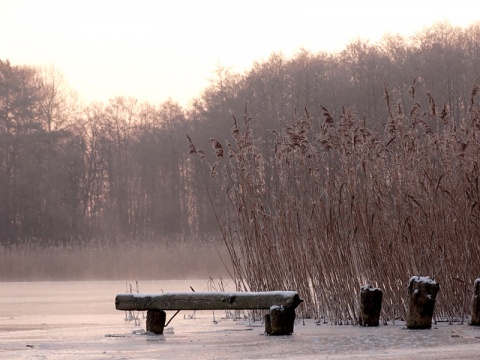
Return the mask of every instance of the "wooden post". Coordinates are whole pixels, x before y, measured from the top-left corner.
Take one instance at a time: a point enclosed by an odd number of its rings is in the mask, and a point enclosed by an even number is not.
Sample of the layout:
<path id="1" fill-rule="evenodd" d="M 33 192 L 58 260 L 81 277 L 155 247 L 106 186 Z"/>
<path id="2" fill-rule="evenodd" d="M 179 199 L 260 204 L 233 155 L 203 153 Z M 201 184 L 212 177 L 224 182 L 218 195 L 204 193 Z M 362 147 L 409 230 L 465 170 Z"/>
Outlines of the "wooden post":
<path id="1" fill-rule="evenodd" d="M 295 313 L 295 309 L 291 308 L 284 308 L 284 330 L 286 335 L 291 335 L 294 331 Z"/>
<path id="2" fill-rule="evenodd" d="M 285 334 L 284 327 L 284 308 L 281 306 L 272 306 L 270 309 L 270 317 L 271 331 L 271 335 L 283 335 Z"/>
<path id="3" fill-rule="evenodd" d="M 166 319 L 166 315 L 165 311 L 161 310 L 148 310 L 147 312 L 146 327 L 146 331 L 149 331 L 156 334 L 163 334 L 163 332 L 165 325 Z"/>
<path id="4" fill-rule="evenodd" d="M 428 277 L 413 276 L 410 279 L 408 288 L 409 304 L 406 324 L 408 329 L 430 329 L 435 305 L 436 297 L 439 290 L 439 284 Z"/>
<path id="5" fill-rule="evenodd" d="M 477 278 L 474 282 L 474 292 L 472 298 L 472 311 L 470 325 L 480 326 L 480 278 Z"/>
<path id="6" fill-rule="evenodd" d="M 267 334 L 271 334 L 272 330 L 271 323 L 270 314 L 265 314 L 264 317 L 265 329 L 265 333 Z"/>
<path id="7" fill-rule="evenodd" d="M 370 285 L 366 285 L 361 287 L 360 312 L 359 318 L 359 322 L 361 326 L 379 326 L 379 322 L 382 304 L 383 294 L 382 290 L 374 287 Z"/>
<path id="8" fill-rule="evenodd" d="M 270 309 L 270 315 L 269 313 L 271 335 L 289 335 L 293 333 L 294 324 L 295 316 L 295 310 L 291 308 L 286 308 L 282 306 L 272 306 Z"/>

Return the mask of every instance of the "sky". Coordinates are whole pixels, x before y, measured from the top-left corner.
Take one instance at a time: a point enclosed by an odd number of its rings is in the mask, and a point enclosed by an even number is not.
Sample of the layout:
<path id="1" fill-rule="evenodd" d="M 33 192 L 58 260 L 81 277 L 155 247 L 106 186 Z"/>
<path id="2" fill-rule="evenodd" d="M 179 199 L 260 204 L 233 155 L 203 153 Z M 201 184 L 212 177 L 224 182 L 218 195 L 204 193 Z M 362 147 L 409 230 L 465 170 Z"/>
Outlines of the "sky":
<path id="1" fill-rule="evenodd" d="M 78 92 L 81 99 L 87 101 L 105 101 L 116 96 L 133 97 L 156 105 L 170 98 L 186 106 L 206 88 L 219 67 L 228 68 L 235 72 L 243 73 L 252 67 L 254 62 L 266 60 L 274 52 L 282 53 L 287 57 L 293 57 L 302 47 L 314 53 L 321 51 L 338 52 L 347 44 L 359 38 L 376 42 L 386 33 L 398 33 L 406 37 L 439 21 L 448 21 L 453 25 L 466 27 L 480 19 L 480 2 L 476 0 L 336 0 L 332 1 L 316 0 L 275 1 L 265 0 L 72 0 L 0 0 L 0 60 L 9 60 L 13 65 L 52 66 L 62 72 L 70 87 Z"/>

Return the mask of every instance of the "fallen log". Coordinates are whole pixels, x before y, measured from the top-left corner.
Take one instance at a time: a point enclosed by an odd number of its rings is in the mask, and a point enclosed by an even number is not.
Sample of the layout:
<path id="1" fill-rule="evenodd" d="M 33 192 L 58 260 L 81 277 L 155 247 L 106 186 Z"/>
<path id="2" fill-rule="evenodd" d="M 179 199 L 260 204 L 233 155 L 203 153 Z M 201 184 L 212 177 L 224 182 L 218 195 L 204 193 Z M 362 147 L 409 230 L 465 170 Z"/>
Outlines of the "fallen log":
<path id="1" fill-rule="evenodd" d="M 140 311 L 151 310 L 226 310 L 231 309 L 240 310 L 269 309 L 274 305 L 281 306 L 294 309 L 303 301 L 295 291 L 273 291 L 269 292 L 177 292 L 157 294 L 118 294 L 115 300 L 116 310 L 136 310 Z"/>

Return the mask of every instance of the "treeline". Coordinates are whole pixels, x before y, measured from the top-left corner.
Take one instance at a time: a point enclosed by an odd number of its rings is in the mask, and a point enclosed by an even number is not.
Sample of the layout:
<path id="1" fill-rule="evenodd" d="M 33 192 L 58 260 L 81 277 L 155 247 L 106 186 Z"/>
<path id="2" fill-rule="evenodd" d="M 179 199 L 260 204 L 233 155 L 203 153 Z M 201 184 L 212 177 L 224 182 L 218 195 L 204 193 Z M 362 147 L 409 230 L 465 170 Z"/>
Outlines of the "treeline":
<path id="1" fill-rule="evenodd" d="M 63 81 L 54 69 L 39 70 L 15 66 L 6 61 L 1 63 L 0 180 L 1 195 L 0 218 L 0 237 L 5 243 L 31 237 L 59 242 L 96 237 L 139 239 L 151 239 L 165 234 L 172 235 L 197 233 L 212 229 L 201 216 L 207 212 L 185 150 L 186 117 L 183 109 L 176 103 L 168 101 L 158 106 L 138 103 L 135 99 L 115 98 L 104 104 L 93 104 L 80 108 L 68 91 L 62 88 Z"/>
<path id="2" fill-rule="evenodd" d="M 118 97 L 106 103 L 81 104 L 56 69 L 12 65 L 8 60 L 0 61 L 0 240 L 5 244 L 32 237 L 57 242 L 67 242 L 93 238 L 126 239 L 153 239 L 172 236 L 201 237 L 216 234 L 218 229 L 202 174 L 202 168 L 189 154 L 186 134 L 203 147 L 211 138 L 231 140 L 232 115 L 241 118 L 247 109 L 255 136 L 260 140 L 255 144 L 265 153 L 274 146 L 273 129 L 279 131 L 306 108 L 311 119 L 322 119 L 326 108 L 334 120 L 343 114 L 342 106 L 350 107 L 372 130 L 387 122 L 389 118 L 384 91 L 386 85 L 392 103 L 403 103 L 407 109 L 414 105 L 408 93 L 415 77 L 418 105 L 427 108 L 429 99 L 423 95 L 428 92 L 433 99 L 445 101 L 445 106 L 454 122 L 466 113 L 470 105 L 471 88 L 480 68 L 480 22 L 464 29 L 440 23 L 409 38 L 387 34 L 380 42 L 373 44 L 360 40 L 351 43 L 338 53 L 313 53 L 302 49 L 290 60 L 279 54 L 272 54 L 268 60 L 255 63 L 250 70 L 241 75 L 219 67 L 215 80 L 185 109 L 172 100 L 156 105 L 140 103 L 135 99 Z"/>

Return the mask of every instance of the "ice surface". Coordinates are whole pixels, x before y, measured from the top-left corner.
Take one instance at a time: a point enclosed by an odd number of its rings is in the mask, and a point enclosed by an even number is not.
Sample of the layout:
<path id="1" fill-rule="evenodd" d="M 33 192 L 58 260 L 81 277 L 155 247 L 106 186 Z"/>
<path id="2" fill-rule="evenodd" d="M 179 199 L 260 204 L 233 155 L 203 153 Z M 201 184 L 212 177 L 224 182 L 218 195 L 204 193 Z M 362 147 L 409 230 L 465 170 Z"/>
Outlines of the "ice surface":
<path id="1" fill-rule="evenodd" d="M 0 359 L 217 359 L 404 359 L 412 356 L 423 359 L 477 359 L 480 352 L 480 328 L 466 325 L 435 324 L 431 330 L 406 330 L 403 324 L 373 327 L 317 325 L 313 319 L 296 320 L 294 336 L 263 336 L 264 324 L 243 319 L 235 321 L 225 318 L 225 311 L 182 312 L 176 316 L 166 329 L 164 335 L 154 335 L 145 332 L 145 319 L 139 314 L 140 326 L 135 326 L 133 321 L 125 322 L 125 312 L 115 310 L 114 295 L 126 287 L 124 282 L 37 282 L 33 283 L 0 283 Z M 206 288 L 206 281 L 171 281 L 147 282 L 139 281 L 140 291 L 159 293 L 163 291 L 185 291 L 191 286 L 199 290 Z M 174 312 L 167 312 L 168 320 Z"/>

